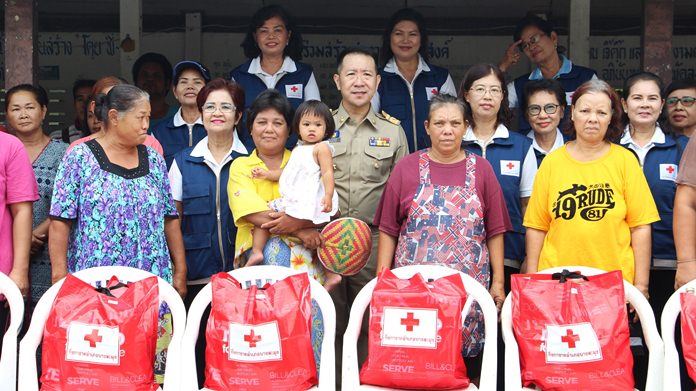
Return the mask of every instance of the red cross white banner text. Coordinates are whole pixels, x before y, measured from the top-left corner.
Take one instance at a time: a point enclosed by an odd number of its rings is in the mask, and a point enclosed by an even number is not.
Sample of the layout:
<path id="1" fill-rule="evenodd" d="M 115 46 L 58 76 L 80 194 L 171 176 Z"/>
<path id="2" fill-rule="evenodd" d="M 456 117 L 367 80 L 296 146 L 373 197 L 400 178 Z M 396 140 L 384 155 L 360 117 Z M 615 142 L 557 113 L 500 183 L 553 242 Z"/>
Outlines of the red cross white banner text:
<path id="1" fill-rule="evenodd" d="M 157 320 L 159 305 L 158 280 L 155 276 L 115 288 L 119 280 L 113 276 L 107 286 L 98 292 L 89 284 L 69 274 L 57 294 L 45 325 L 42 349 L 42 391 L 75 390 L 150 391 L 159 389 L 153 374 L 157 333 Z"/>
<path id="2" fill-rule="evenodd" d="M 634 380 L 632 372 L 633 358 L 630 350 L 628 322 L 621 271 L 616 271 L 594 276 L 585 276 L 564 271 L 565 273 L 517 275 L 512 275 L 512 326 L 519 347 L 522 382 L 524 386 L 534 385 L 544 390 L 633 390 Z"/>
<path id="3" fill-rule="evenodd" d="M 261 288 L 254 285 L 247 289 L 242 289 L 239 282 L 227 273 L 219 273 L 212 277 L 212 305 L 206 331 L 206 354 L 205 387 L 214 391 L 237 390 L 305 390 L 317 384 L 316 370 L 311 338 L 311 302 L 309 281 L 306 273 L 294 275 Z"/>
<path id="4" fill-rule="evenodd" d="M 370 304 L 370 309 L 368 357 L 360 372 L 360 383 L 396 388 L 419 389 L 447 389 L 468 387 L 469 381 L 462 357 L 462 312 L 467 296 L 460 276 L 456 274 L 428 282 L 418 273 L 409 279 L 399 279 L 388 269 L 379 275 Z"/>

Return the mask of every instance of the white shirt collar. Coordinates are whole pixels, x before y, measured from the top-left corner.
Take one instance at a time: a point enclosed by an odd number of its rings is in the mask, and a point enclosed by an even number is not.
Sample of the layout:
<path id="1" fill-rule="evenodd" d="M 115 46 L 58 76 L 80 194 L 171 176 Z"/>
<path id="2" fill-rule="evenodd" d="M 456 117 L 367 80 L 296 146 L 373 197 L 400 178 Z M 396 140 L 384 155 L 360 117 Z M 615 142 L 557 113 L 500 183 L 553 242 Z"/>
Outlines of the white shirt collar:
<path id="1" fill-rule="evenodd" d="M 175 127 L 179 127 L 185 125 L 190 125 L 184 121 L 182 114 L 182 108 L 180 107 L 175 114 L 173 118 L 173 123 Z M 202 118 L 200 115 L 193 124 L 198 124 L 203 125 Z"/>
<path id="2" fill-rule="evenodd" d="M 266 73 L 261 67 L 261 60 L 260 56 L 258 56 L 252 60 L 248 69 L 248 73 L 257 75 L 274 76 L 287 73 L 295 72 L 297 69 L 295 62 L 288 56 L 285 57 L 282 65 L 280 69 L 273 75 Z"/>
<path id="3" fill-rule="evenodd" d="M 655 144 L 660 144 L 665 143 L 665 135 L 659 125 L 656 125 L 656 129 L 650 142 L 643 147 L 638 146 L 633 140 L 629 130 L 629 126 L 627 125 L 620 141 L 621 144 L 630 144 L 640 148 L 646 148 Z"/>
<path id="4" fill-rule="evenodd" d="M 393 56 L 387 63 L 384 68 L 384 72 L 396 73 L 401 75 L 396 64 L 396 60 Z M 416 73 L 416 75 L 423 71 L 427 72 L 431 70 L 428 65 L 419 53 L 418 55 L 419 61 Z"/>
<path id="5" fill-rule="evenodd" d="M 206 161 L 218 165 L 208 147 L 208 137 L 206 136 L 200 141 L 196 144 L 190 155 L 193 157 L 202 157 Z M 224 165 L 228 160 L 233 151 L 245 155 L 249 153 L 246 148 L 239 138 L 236 128 L 233 133 L 233 143 L 230 149 L 227 154 L 227 158 L 220 164 L 220 166 Z"/>
<path id="6" fill-rule="evenodd" d="M 550 151 L 545 151 L 537 142 L 534 136 L 533 130 L 528 133 L 528 137 L 533 141 L 532 145 L 534 149 L 542 153 L 546 154 L 556 150 L 564 145 L 563 136 L 561 132 L 557 127 L 556 132 L 556 138 L 552 147 Z"/>
<path id="7" fill-rule="evenodd" d="M 490 139 L 489 142 L 496 138 L 509 138 L 509 132 L 507 128 L 503 124 L 499 124 L 496 129 L 493 135 Z M 469 126 L 464 136 L 464 141 L 471 142 L 476 142 L 480 143 L 484 141 L 477 139 L 473 131 L 472 127 Z"/>

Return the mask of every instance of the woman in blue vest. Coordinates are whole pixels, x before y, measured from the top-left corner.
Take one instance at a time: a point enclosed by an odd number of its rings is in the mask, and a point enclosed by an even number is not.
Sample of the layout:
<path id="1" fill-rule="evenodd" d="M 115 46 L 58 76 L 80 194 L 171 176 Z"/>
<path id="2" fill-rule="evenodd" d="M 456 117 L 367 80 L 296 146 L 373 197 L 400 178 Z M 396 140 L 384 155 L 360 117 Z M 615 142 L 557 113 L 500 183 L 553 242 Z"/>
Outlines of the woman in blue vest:
<path id="1" fill-rule="evenodd" d="M 240 156 L 246 155 L 246 150 L 238 138 L 234 137 L 234 131 L 242 116 L 241 109 L 244 105 L 244 93 L 240 86 L 235 83 L 219 78 L 208 83 L 198 94 L 197 103 L 207 135 L 194 146 L 182 150 L 175 155 L 169 174 L 173 196 L 181 221 L 181 226 L 188 269 L 187 278 L 188 291 L 184 301 L 187 309 L 198 292 L 209 282 L 212 275 L 233 269 L 234 247 L 237 230 L 228 206 L 227 184 L 229 176 L 229 168 L 233 160 Z M 196 350 L 199 380 L 203 380 L 204 333 L 206 327 L 201 327 Z"/>
<path id="2" fill-rule="evenodd" d="M 373 111 L 377 112 L 381 111 L 400 120 L 408 141 L 410 152 L 431 147 L 430 137 L 425 132 L 424 122 L 427 118 L 429 102 L 433 95 L 440 93 L 456 96 L 456 88 L 447 69 L 429 64 L 428 36 L 423 15 L 414 9 L 404 8 L 393 14 L 383 34 L 383 40 L 380 56 L 381 67 L 379 71 L 381 79 L 378 89 L 372 100 Z"/>
<path id="3" fill-rule="evenodd" d="M 181 106 L 173 116 L 159 123 L 153 127 L 152 134 L 162 146 L 167 167 L 171 167 L 174 155 L 184 148 L 194 146 L 207 135 L 201 119 L 201 114 L 197 106 L 197 95 L 206 83 L 210 81 L 210 74 L 207 68 L 198 62 L 185 60 L 178 63 L 174 66 L 173 77 L 174 83 L 172 89 L 174 95 Z"/>
<path id="4" fill-rule="evenodd" d="M 672 226 L 672 214 L 676 189 L 676 180 L 682 153 L 688 140 L 685 136 L 674 138 L 664 132 L 658 121 L 665 102 L 662 92 L 664 87 L 661 80 L 657 75 L 647 72 L 640 72 L 629 77 L 624 83 L 622 103 L 625 114 L 625 129 L 620 141 L 622 145 L 635 153 L 643 170 L 660 215 L 660 221 L 652 223 L 652 258 L 649 287 L 650 301 L 658 319 L 667 300 L 671 294 L 676 268 L 676 254 Z"/>
<path id="5" fill-rule="evenodd" d="M 528 203 L 537 169 L 537 164 L 531 139 L 518 133 L 509 131 L 507 127 L 510 119 L 510 110 L 507 103 L 507 90 L 502 73 L 497 66 L 490 64 L 477 64 L 468 69 L 460 88 L 460 96 L 465 102 L 467 110 L 467 121 L 469 126 L 464 136 L 464 145 L 466 150 L 481 155 L 490 162 L 501 186 L 512 225 L 512 231 L 506 232 L 504 240 L 506 287 L 509 283 L 509 275 L 518 272 L 521 264 L 525 257 L 525 231 L 522 225 L 525 210 Z"/>
<path id="6" fill-rule="evenodd" d="M 535 15 L 529 15 L 518 22 L 513 35 L 514 41 L 509 45 L 499 66 L 503 73 L 520 60 L 520 52 L 524 53 L 535 67 L 533 71 L 517 78 L 508 85 L 509 94 L 508 99 L 510 108 L 520 108 L 526 105 L 522 102 L 524 86 L 528 81 L 543 79 L 555 79 L 560 82 L 566 94 L 566 104 L 565 119 L 569 119 L 570 98 L 575 90 L 586 81 L 598 78 L 594 70 L 574 64 L 564 55 L 558 45 L 558 36 L 551 23 Z M 523 112 L 518 112 L 519 132 L 525 132 L 531 128 Z"/>
<path id="7" fill-rule="evenodd" d="M 556 80 L 550 79 L 533 80 L 526 84 L 524 90 L 523 111 L 532 128 L 527 135 L 532 141 L 532 145 L 537 161 L 538 168 L 546 155 L 564 145 L 568 138 L 560 130 L 560 123 L 563 118 L 566 105 L 565 94 L 561 85 Z"/>
<path id="8" fill-rule="evenodd" d="M 311 66 L 300 62 L 302 55 L 303 44 L 301 35 L 289 13 L 279 5 L 270 5 L 261 8 L 253 16 L 245 37 L 241 45 L 248 60 L 231 71 L 230 78 L 243 87 L 247 104 L 244 108 L 244 112 L 262 91 L 269 89 L 275 89 L 287 98 L 295 110 L 304 100 L 321 100 L 318 86 Z M 248 149 L 252 150 L 254 145 L 249 132 L 241 130 L 240 135 Z M 285 146 L 291 148 L 297 143 L 297 135 L 292 133 Z M 246 130 L 246 121 L 244 117 L 241 126 Z"/>

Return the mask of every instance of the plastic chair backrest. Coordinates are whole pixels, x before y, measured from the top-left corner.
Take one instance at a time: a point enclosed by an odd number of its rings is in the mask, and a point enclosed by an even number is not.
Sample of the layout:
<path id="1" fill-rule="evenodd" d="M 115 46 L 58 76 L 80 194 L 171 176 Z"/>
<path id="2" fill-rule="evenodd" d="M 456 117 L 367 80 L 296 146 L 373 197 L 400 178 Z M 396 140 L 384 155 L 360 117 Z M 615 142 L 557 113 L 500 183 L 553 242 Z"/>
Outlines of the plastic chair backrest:
<path id="1" fill-rule="evenodd" d="M 334 345 L 335 339 L 336 317 L 335 308 L 331 297 L 321 284 L 309 277 L 311 298 L 316 301 L 321 311 L 324 328 L 324 334 L 321 346 L 320 365 L 318 377 L 318 390 L 333 390 L 335 386 L 335 349 Z M 184 333 L 182 344 L 183 365 L 182 370 L 182 390 L 194 390 L 198 389 L 196 364 L 195 359 L 195 346 L 198 336 L 202 315 L 212 299 L 212 288 L 210 282 L 197 294 L 190 307 L 188 313 L 187 327 Z M 244 288 L 248 288 L 253 285 L 263 285 L 283 279 L 291 275 L 303 273 L 286 267 L 269 265 L 259 265 L 232 270 L 228 273 L 241 283 Z"/>
<path id="2" fill-rule="evenodd" d="M 18 391 L 34 391 L 38 390 L 36 359 L 36 350 L 42 340 L 44 327 L 56 296 L 64 281 L 64 278 L 56 283 L 44 294 L 36 305 L 28 331 L 20 343 L 19 364 L 19 376 L 22 380 L 18 386 Z M 182 299 L 176 291 L 169 283 L 158 277 L 158 283 L 160 303 L 167 302 L 172 315 L 172 326 L 173 332 L 167 353 L 167 362 L 165 370 L 164 391 L 178 390 L 180 383 L 181 351 L 181 341 L 185 327 L 186 313 Z M 154 275 L 144 270 L 121 266 L 104 266 L 86 269 L 76 272 L 74 276 L 95 286 L 99 284 L 105 285 L 110 278 L 115 275 L 123 282 L 134 282 Z"/>
<path id="3" fill-rule="evenodd" d="M 681 287 L 671 295 L 664 307 L 661 318 L 661 329 L 665 352 L 663 377 L 664 385 L 663 390 L 680 390 L 681 386 L 680 359 L 674 337 L 676 327 L 681 327 L 676 322 L 678 317 L 681 312 L 681 302 L 680 297 L 681 293 L 696 289 L 696 280 L 693 280 Z"/>
<path id="4" fill-rule="evenodd" d="M 636 311 L 640 320 L 646 345 L 649 351 L 649 358 L 646 391 L 653 391 L 662 390 L 662 372 L 664 357 L 664 346 L 657 330 L 654 314 L 648 301 L 638 289 L 624 280 L 624 291 L 627 302 L 631 304 Z M 512 327 L 512 311 L 511 294 L 508 294 L 502 308 L 501 319 L 502 336 L 505 344 L 505 390 L 522 390 L 521 372 L 519 358 L 519 347 L 515 339 Z M 589 276 L 605 273 L 606 271 L 594 268 L 579 266 L 562 266 L 539 271 L 538 274 L 551 274 L 565 270 L 577 271 L 584 275 Z"/>
<path id="5" fill-rule="evenodd" d="M 407 279 L 419 272 L 425 279 L 434 279 L 458 273 L 462 279 L 467 295 L 467 300 L 462 312 L 463 320 L 468 313 L 474 300 L 478 303 L 484 315 L 485 333 L 485 342 L 482 359 L 481 376 L 479 390 L 496 390 L 497 354 L 497 312 L 494 302 L 487 289 L 470 276 L 453 269 L 437 265 L 412 265 L 393 269 L 392 272 L 401 279 Z M 378 278 L 374 278 L 363 287 L 356 297 L 351 307 L 349 322 L 344 336 L 342 368 L 342 390 L 353 390 L 360 387 L 359 371 L 357 349 L 357 342 L 360 332 L 365 311 L 370 302 Z"/>
<path id="6" fill-rule="evenodd" d="M 11 389 L 15 388 L 17 377 L 17 344 L 18 334 L 22 326 L 25 311 L 23 298 L 18 288 L 15 284 L 7 275 L 0 273 L 0 293 L 4 295 L 9 305 L 10 317 L 10 324 L 4 335 L 2 342 L 2 352 L 0 358 L 0 384 L 5 385 L 11 385 Z M 0 325 L 1 328 L 5 325 Z"/>

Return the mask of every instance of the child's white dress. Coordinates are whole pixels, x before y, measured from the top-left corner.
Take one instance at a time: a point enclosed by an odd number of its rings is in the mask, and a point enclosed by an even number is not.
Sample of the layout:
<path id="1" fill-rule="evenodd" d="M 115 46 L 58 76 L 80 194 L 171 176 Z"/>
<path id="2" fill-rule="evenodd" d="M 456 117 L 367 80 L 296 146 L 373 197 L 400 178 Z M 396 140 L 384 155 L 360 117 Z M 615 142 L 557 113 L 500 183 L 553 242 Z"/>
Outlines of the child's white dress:
<path id="1" fill-rule="evenodd" d="M 292 217 L 309 220 L 316 224 L 328 222 L 338 209 L 338 196 L 335 189 L 332 196 L 332 210 L 328 213 L 323 212 L 321 202 L 325 193 L 325 188 L 322 181 L 320 167 L 315 161 L 313 155 L 314 145 L 304 145 L 298 144 L 292 151 L 291 156 L 280 177 L 279 184 L 281 198 L 271 201 L 269 206 L 276 211 L 283 211 Z M 333 156 L 334 148 L 328 142 L 324 141 L 330 148 Z"/>

